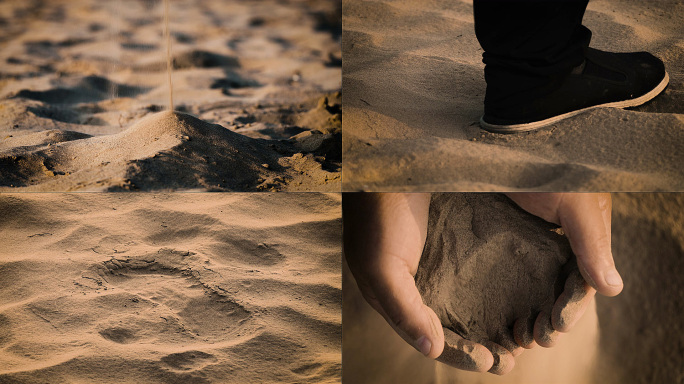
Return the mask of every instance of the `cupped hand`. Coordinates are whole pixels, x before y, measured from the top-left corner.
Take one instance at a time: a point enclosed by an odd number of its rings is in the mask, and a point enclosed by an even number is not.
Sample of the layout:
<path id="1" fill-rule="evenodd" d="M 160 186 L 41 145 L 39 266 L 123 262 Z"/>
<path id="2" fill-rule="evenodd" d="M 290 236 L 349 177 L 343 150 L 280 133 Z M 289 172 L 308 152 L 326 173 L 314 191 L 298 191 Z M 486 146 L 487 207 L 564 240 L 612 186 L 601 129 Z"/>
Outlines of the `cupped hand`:
<path id="1" fill-rule="evenodd" d="M 440 321 L 434 311 L 424 304 L 414 280 L 426 239 L 430 198 L 430 194 L 408 193 L 348 193 L 343 195 L 344 253 L 348 264 L 364 298 L 394 329 L 407 342 L 427 357 L 434 358 L 460 369 L 484 372 L 492 368 L 494 361 L 492 353 L 482 345 L 464 339 L 447 329 L 443 329 Z M 445 344 L 445 331 L 448 337 Z"/>
<path id="2" fill-rule="evenodd" d="M 515 339 L 523 347 L 530 348 L 537 344 L 547 347 L 553 346 L 562 332 L 568 332 L 582 316 L 597 291 L 604 296 L 614 296 L 620 293 L 623 287 L 623 282 L 615 267 L 611 249 L 611 198 L 609 194 L 582 193 L 510 193 L 506 195 L 525 210 L 550 222 L 560 225 L 566 234 L 577 260 L 579 270 L 571 272 L 566 281 L 563 293 L 559 296 L 550 312 L 542 312 L 534 319 L 521 319 L 514 324 Z"/>
<path id="3" fill-rule="evenodd" d="M 460 369 L 503 374 L 514 366 L 512 354 L 520 353 L 495 344 L 484 346 L 462 338 L 448 329 L 443 328 L 435 312 L 425 305 L 415 285 L 414 279 L 426 240 L 430 194 L 393 193 L 381 194 L 354 193 L 343 195 L 344 241 L 345 257 L 363 296 L 376 311 L 382 315 L 401 337 L 423 354 Z M 539 217 L 562 226 L 577 258 L 578 270 L 571 272 L 566 281 L 564 290 L 550 310 L 530 319 L 519 319 L 514 326 L 515 341 L 522 347 L 530 348 L 537 344 L 548 347 L 554 344 L 560 333 L 569 331 L 583 314 L 597 290 L 603 295 L 614 296 L 622 290 L 622 281 L 614 266 L 610 245 L 610 220 L 611 202 L 609 194 L 593 194 L 521 193 L 507 195 L 522 208 Z"/>

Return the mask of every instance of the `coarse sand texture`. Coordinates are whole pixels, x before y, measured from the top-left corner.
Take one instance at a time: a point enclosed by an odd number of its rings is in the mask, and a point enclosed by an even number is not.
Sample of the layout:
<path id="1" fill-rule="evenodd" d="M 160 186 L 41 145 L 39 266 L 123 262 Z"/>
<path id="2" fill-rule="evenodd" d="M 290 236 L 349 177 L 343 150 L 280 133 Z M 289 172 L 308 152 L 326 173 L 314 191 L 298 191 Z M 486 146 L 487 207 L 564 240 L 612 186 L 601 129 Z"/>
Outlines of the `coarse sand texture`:
<path id="1" fill-rule="evenodd" d="M 0 10 L 0 191 L 53 192 L 92 191 L 224 191 L 229 192 L 284 191 L 338 192 L 341 187 L 341 92 L 340 1 L 303 2 L 298 0 L 230 1 L 209 0 L 139 1 L 57 0 L 26 2 L 2 2 Z"/>
<path id="2" fill-rule="evenodd" d="M 493 342 L 511 351 L 519 348 L 518 342 L 532 344 L 532 327 L 540 313 L 544 313 L 545 338 L 553 337 L 554 332 L 550 325 L 552 307 L 563 291 L 569 276 L 581 277 L 568 241 L 559 231 L 558 227 L 524 211 L 504 195 L 455 193 L 434 195 L 431 202 L 427 239 L 416 277 L 416 283 L 425 303 L 435 311 L 444 327 L 469 340 L 491 347 L 488 343 Z M 514 323 L 519 320 L 526 325 L 514 336 Z"/>
<path id="3" fill-rule="evenodd" d="M 296 148 L 290 143 L 269 143 L 265 140 L 250 138 L 184 113 L 166 111 L 149 115 L 126 130 L 114 135 L 92 137 L 76 132 L 55 130 L 17 137 L 17 141 L 25 142 L 38 135 L 42 145 L 35 145 L 31 152 L 24 146 L 8 151 L 3 158 L 4 168 L 0 173 L 5 186 L 25 186 L 30 190 L 48 191 L 53 190 L 103 189 L 116 190 L 146 189 L 200 189 L 229 191 L 264 190 L 285 184 L 285 179 L 300 177 L 303 172 L 291 170 L 294 163 L 312 173 L 318 172 L 321 178 L 325 172 L 315 161 L 302 155 L 295 156 Z M 6 145 L 12 145 L 12 139 L 6 141 Z"/>
<path id="4" fill-rule="evenodd" d="M 341 199 L 339 194 L 289 193 L 125 193 L 19 193 L 0 195 L 0 210 L 5 216 L 0 225 L 0 383 L 24 384 L 43 383 L 167 384 L 322 383 L 340 383 L 341 362 L 341 286 L 340 265 Z"/>

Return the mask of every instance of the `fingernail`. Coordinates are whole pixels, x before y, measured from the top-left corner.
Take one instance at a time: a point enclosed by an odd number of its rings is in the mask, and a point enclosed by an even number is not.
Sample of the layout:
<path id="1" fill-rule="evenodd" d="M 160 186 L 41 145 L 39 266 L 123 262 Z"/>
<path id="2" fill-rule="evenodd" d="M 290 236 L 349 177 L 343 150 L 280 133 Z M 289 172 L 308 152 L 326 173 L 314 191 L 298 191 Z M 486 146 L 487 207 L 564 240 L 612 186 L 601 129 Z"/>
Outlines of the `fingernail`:
<path id="1" fill-rule="evenodd" d="M 614 269 L 610 271 L 609 271 L 604 275 L 605 281 L 608 285 L 616 287 L 622 286 L 623 282 L 618 272 Z"/>
<path id="2" fill-rule="evenodd" d="M 422 354 L 426 356 L 430 353 L 432 345 L 431 341 L 426 337 L 425 336 L 421 336 L 416 342 L 419 350 Z"/>

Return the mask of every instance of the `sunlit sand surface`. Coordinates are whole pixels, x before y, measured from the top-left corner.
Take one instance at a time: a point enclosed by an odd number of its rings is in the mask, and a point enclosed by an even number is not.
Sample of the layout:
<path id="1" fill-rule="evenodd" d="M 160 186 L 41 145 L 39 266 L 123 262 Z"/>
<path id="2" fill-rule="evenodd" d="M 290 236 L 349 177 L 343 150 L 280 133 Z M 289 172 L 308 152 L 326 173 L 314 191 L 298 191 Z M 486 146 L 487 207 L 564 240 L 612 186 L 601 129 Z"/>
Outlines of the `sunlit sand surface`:
<path id="1" fill-rule="evenodd" d="M 340 255 L 341 212 L 339 195 L 296 194 L 212 194 L 179 193 L 173 194 L 0 194 L 0 206 L 5 217 L 0 226 L 0 382 L 19 383 L 51 382 L 150 383 L 338 383 L 341 375 L 341 296 Z"/>

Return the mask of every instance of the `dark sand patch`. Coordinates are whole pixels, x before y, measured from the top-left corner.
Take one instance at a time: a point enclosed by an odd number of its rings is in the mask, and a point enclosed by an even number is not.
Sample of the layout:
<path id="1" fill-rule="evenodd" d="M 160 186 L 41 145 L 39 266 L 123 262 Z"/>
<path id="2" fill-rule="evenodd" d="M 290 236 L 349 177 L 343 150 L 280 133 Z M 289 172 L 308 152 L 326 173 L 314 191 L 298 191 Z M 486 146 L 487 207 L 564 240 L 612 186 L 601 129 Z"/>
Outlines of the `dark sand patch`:
<path id="1" fill-rule="evenodd" d="M 52 89 L 44 91 L 34 91 L 25 89 L 18 92 L 14 97 L 34 100 L 43 102 L 49 104 L 75 104 L 87 102 L 100 101 L 114 96 L 123 97 L 132 97 L 145 92 L 150 89 L 140 87 L 115 83 L 103 77 L 97 76 L 87 76 L 80 79 L 73 79 L 62 86 Z"/>

